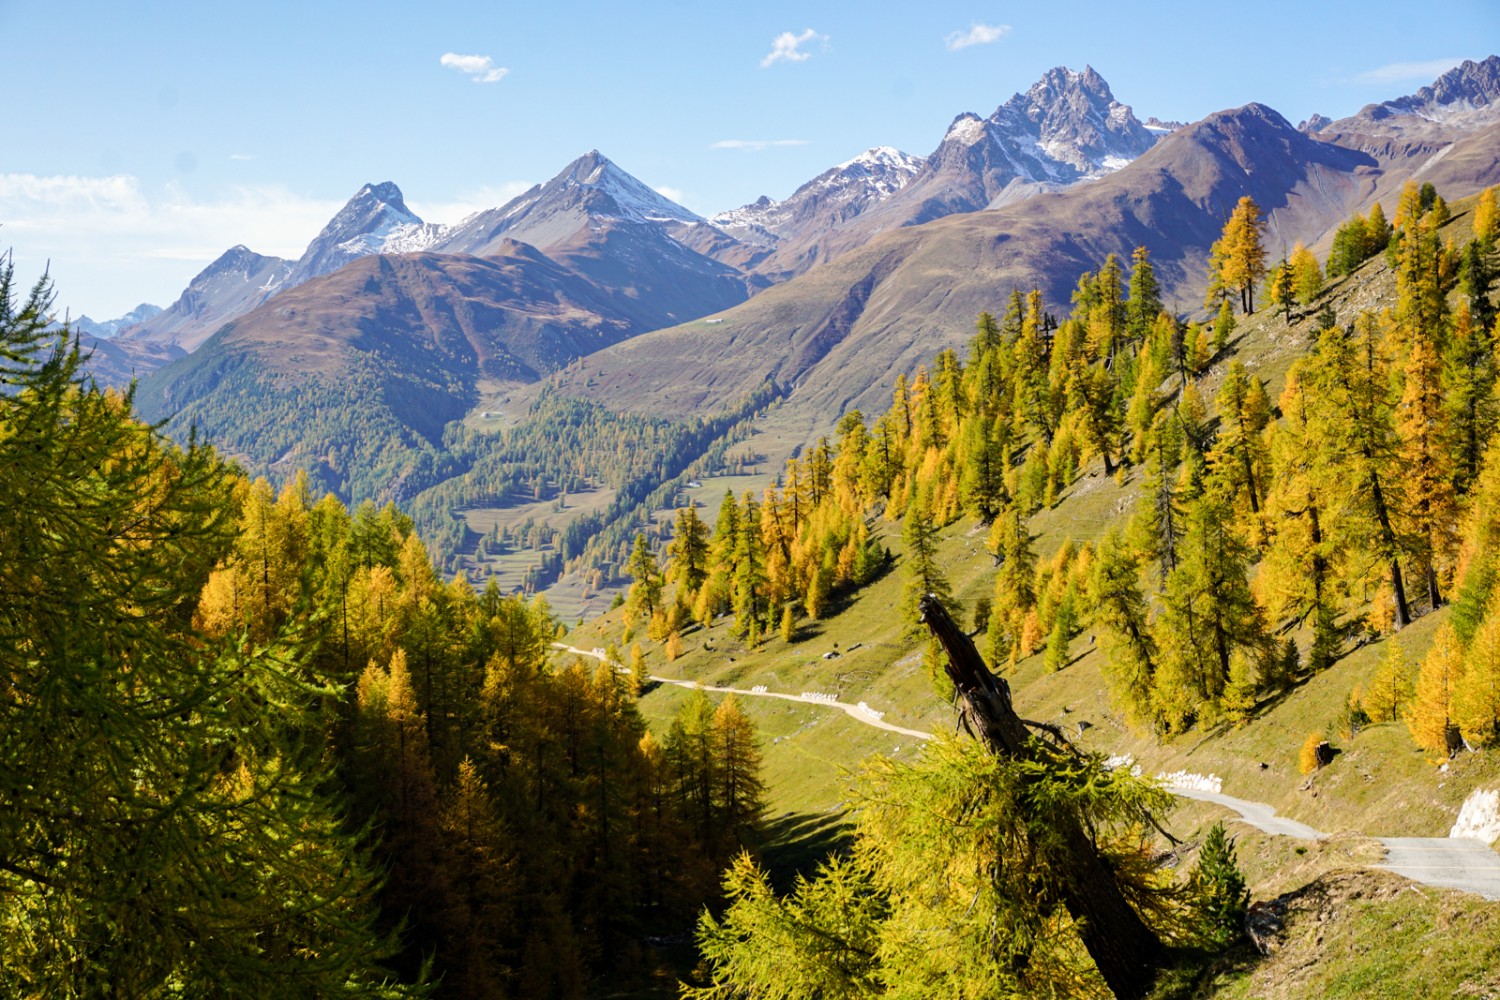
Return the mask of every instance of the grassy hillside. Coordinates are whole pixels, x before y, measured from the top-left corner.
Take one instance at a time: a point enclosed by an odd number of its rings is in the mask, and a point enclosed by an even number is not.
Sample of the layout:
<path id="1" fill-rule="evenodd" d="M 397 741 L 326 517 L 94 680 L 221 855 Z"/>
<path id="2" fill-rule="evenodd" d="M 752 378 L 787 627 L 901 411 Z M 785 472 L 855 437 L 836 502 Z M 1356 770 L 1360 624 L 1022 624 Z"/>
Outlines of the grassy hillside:
<path id="1" fill-rule="evenodd" d="M 1184 771 L 1220 776 L 1229 795 L 1269 803 L 1283 814 L 1334 834 L 1310 845 L 1232 825 L 1255 899 L 1273 900 L 1282 920 L 1278 950 L 1265 957 L 1246 946 L 1207 972 L 1163 981 L 1162 997 L 1440 996 L 1491 995 L 1497 985 L 1492 937 L 1500 906 L 1464 894 L 1415 887 L 1400 877 L 1367 869 L 1382 856 L 1372 836 L 1444 836 L 1473 789 L 1500 787 L 1500 759 L 1493 753 L 1462 754 L 1442 767 L 1416 746 L 1402 723 L 1381 723 L 1333 737 L 1338 754 L 1330 765 L 1308 776 L 1299 772 L 1298 753 L 1309 732 L 1335 732 L 1351 691 L 1367 686 L 1396 642 L 1406 663 L 1420 663 L 1451 611 L 1447 606 L 1420 617 L 1393 637 L 1352 639 L 1333 665 L 1262 701 L 1247 725 L 1220 723 L 1166 740 L 1128 724 L 1106 694 L 1103 645 L 1088 624 L 1072 642 L 1066 668 L 1048 673 L 1039 654 L 1022 661 L 1008 677 L 1021 717 L 1058 725 L 1088 749 L 1133 755 L 1149 773 Z M 774 636 L 751 648 L 733 635 L 727 616 L 684 636 L 683 654 L 669 663 L 661 646 L 636 633 L 652 674 L 786 693 L 822 692 L 884 712 L 886 722 L 931 732 L 952 730 L 956 713 L 938 693 L 923 664 L 924 638 L 898 617 L 905 556 L 896 524 L 872 514 L 872 532 L 896 554 L 890 569 L 815 622 L 804 622 L 791 643 Z M 848 803 L 852 777 L 870 753 L 909 759 L 920 750 L 917 741 L 861 725 L 840 712 L 805 704 L 744 697 L 743 708 L 761 729 L 771 816 L 769 855 L 773 863 L 800 865 L 827 846 Z M 1265 380 L 1274 399 L 1290 366 L 1314 343 L 1315 315 L 1331 309 L 1341 322 L 1395 304 L 1394 277 L 1378 256 L 1327 289 L 1312 307 L 1287 314 L 1264 310 L 1238 324 L 1234 341 L 1198 384 L 1209 399 L 1236 358 Z M 1054 505 L 1030 519 L 1039 562 L 1068 541 L 1095 541 L 1130 519 L 1143 473 L 1138 467 L 1107 478 L 1097 463 L 1084 468 Z M 986 527 L 967 517 L 943 529 L 940 554 L 963 623 L 993 587 L 993 561 L 984 548 Z M 566 640 L 579 647 L 628 646 L 621 611 L 582 625 Z M 1192 848 L 1207 826 L 1226 814 L 1214 805 L 1184 801 L 1167 823 Z M 681 687 L 662 685 L 646 691 L 640 705 L 653 726 L 662 732 L 687 694 Z M 1470 235 L 1472 200 L 1456 203 L 1445 236 L 1460 246 Z M 1282 633 L 1308 649 L 1310 629 Z M 1349 621 L 1369 609 L 1346 608 Z"/>

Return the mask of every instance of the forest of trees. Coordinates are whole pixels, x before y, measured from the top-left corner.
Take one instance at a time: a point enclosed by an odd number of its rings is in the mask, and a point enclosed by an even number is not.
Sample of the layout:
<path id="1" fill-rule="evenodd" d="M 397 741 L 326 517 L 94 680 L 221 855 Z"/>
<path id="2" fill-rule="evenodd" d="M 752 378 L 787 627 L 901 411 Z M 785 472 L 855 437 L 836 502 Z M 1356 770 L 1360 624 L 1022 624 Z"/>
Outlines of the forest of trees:
<path id="1" fill-rule="evenodd" d="M 756 735 L 736 703 L 694 695 L 661 739 L 648 732 L 621 664 L 548 666 L 557 626 L 544 602 L 440 580 L 408 517 L 367 501 L 351 514 L 332 494 L 315 500 L 302 476 L 280 490 L 245 478 L 196 441 L 181 450 L 132 416 L 130 397 L 97 390 L 80 378 L 78 350 L 46 331 L 47 288 L 17 297 L 8 264 L 0 280 L 0 452 L 8 487 L 0 493 L 0 636 L 6 690 L 0 831 L 0 977 L 27 995 L 424 995 L 436 983 L 445 996 L 579 998 L 590 979 L 650 972 L 642 941 L 651 933 L 680 932 L 715 892 L 719 868 L 754 838 L 763 808 Z"/>
<path id="2" fill-rule="evenodd" d="M 831 591 L 865 582 L 884 561 L 865 520 L 875 513 L 902 524 L 908 620 L 920 594 L 947 592 L 934 547 L 940 527 L 966 514 L 989 526 L 987 545 L 997 564 L 992 595 L 974 611 L 992 661 L 1004 668 L 1043 650 L 1049 670 L 1066 665 L 1069 640 L 1090 624 L 1107 640 L 1107 675 L 1116 707 L 1145 728 L 1169 735 L 1202 723 L 1245 720 L 1266 697 L 1330 663 L 1363 634 L 1389 632 L 1459 595 L 1447 670 L 1463 723 L 1433 680 L 1397 715 L 1432 717 L 1424 744 L 1493 742 L 1500 702 L 1486 695 L 1480 671 L 1457 669 L 1485 620 L 1493 570 L 1487 544 L 1486 458 L 1500 411 L 1491 288 L 1497 224 L 1493 189 L 1479 196 L 1463 247 L 1443 235 L 1452 213 L 1433 187 L 1411 184 L 1402 193 L 1388 231 L 1378 207 L 1340 227 L 1338 273 L 1382 253 L 1396 285 L 1393 308 L 1338 318 L 1323 298 L 1327 279 L 1314 256 L 1300 244 L 1282 264 L 1266 268 L 1257 207 L 1242 199 L 1210 260 L 1212 324 L 1184 322 L 1164 310 L 1149 254 L 1137 249 L 1128 275 L 1114 255 L 1079 280 L 1068 319 L 1054 321 L 1037 293 L 1013 292 L 1001 318 L 982 314 L 965 358 L 946 350 L 913 377 L 897 376 L 890 409 L 868 424 L 857 411 L 839 421 L 837 439 L 788 464 L 781 486 L 760 499 L 726 497 L 711 542 L 693 510 L 679 510 L 666 576 L 679 583 L 675 608 L 656 609 L 658 636 L 732 610 L 741 635 L 794 634 L 798 618 L 820 616 Z M 1066 542 L 1039 561 L 1028 519 L 1057 502 L 1091 464 L 1108 477 L 1135 469 L 1140 483 L 1130 523 L 1093 544 Z M 1248 308 L 1262 280 L 1276 311 L 1310 320 L 1313 340 L 1275 391 L 1234 357 L 1235 304 Z M 1206 375 L 1218 381 L 1211 401 L 1202 387 Z M 1288 636 L 1305 627 L 1305 649 Z"/>
<path id="3" fill-rule="evenodd" d="M 822 466 L 848 513 L 901 520 L 908 599 L 948 600 L 943 570 L 934 557 L 938 528 L 966 514 L 990 526 L 988 544 L 997 564 L 993 596 L 976 607 L 974 627 L 987 633 L 989 660 L 1003 670 L 1045 648 L 1047 670 L 1067 666 L 1067 641 L 1087 622 L 1106 635 L 1106 674 L 1115 706 L 1142 727 L 1164 734 L 1253 716 L 1265 697 L 1330 664 L 1363 636 L 1400 630 L 1418 614 L 1455 604 L 1415 679 L 1395 639 L 1368 690 L 1352 692 L 1345 720 L 1405 721 L 1418 744 L 1441 755 L 1500 742 L 1500 446 L 1491 268 L 1498 233 L 1493 189 L 1479 197 L 1463 248 L 1442 237 L 1451 212 L 1431 186 L 1407 186 L 1388 232 L 1378 207 L 1340 229 L 1330 281 L 1383 251 L 1395 285 L 1395 306 L 1340 322 L 1326 303 L 1313 319 L 1311 350 L 1294 362 L 1277 397 L 1230 352 L 1234 300 L 1248 313 L 1261 280 L 1284 319 L 1319 305 L 1326 277 L 1306 247 L 1266 269 L 1254 202 L 1240 202 L 1210 260 L 1212 327 L 1182 322 L 1163 310 L 1147 253 L 1136 251 L 1128 284 L 1116 259 L 1080 279 L 1070 318 L 1054 324 L 1036 295 L 1014 294 L 1001 321 L 982 314 L 965 363 L 949 350 L 910 380 L 898 376 L 891 408 L 868 429 L 856 413 L 841 423 L 838 445 L 792 467 L 764 504 L 784 503 Z M 1026 995 L 1109 995 L 1055 907 L 1057 831 L 1071 809 L 1085 813 L 1117 879 L 1142 878 L 1126 891 L 1154 941 L 1214 948 L 1235 937 L 1246 894 L 1222 830 L 1213 831 L 1188 882 L 1174 887 L 1139 870 L 1143 811 L 1166 805 L 1092 757 L 1036 750 L 1026 765 L 965 740 L 936 741 L 913 766 L 875 758 L 861 777 L 854 848 L 778 896 L 765 873 L 744 857 L 725 876 L 731 907 L 699 922 L 708 980 L 685 994 L 700 998 L 978 995 L 997 988 Z M 743 634 L 756 638 L 755 586 L 783 600 L 787 619 L 809 593 L 771 589 L 746 566 L 745 508 L 727 496 L 712 548 L 691 511 L 680 511 L 668 575 L 689 593 L 718 594 L 706 581 L 724 579 Z M 1092 545 L 1065 541 L 1046 562 L 1036 558 L 1028 518 L 1059 500 L 1089 464 L 1122 479 L 1136 465 L 1141 479 L 1130 524 Z M 802 548 L 799 565 L 827 565 L 841 545 L 838 534 L 820 553 Z M 1219 384 L 1210 407 L 1198 385 L 1211 366 Z M 637 588 L 654 572 L 641 545 Z M 1310 638 L 1304 653 L 1289 635 L 1299 629 Z M 1047 837 L 1028 825 L 1042 810 Z"/>
<path id="4" fill-rule="evenodd" d="M 614 499 L 604 511 L 572 519 L 562 529 L 558 555 L 568 570 L 608 570 L 610 580 L 619 579 L 619 549 L 628 547 L 635 533 L 648 525 L 651 512 L 666 506 L 695 470 L 717 468 L 744 433 L 742 422 L 777 397 L 777 387 L 768 384 L 714 417 L 682 421 L 610 412 L 597 405 L 543 393 L 522 424 L 504 432 L 469 429 L 458 423 L 447 429 L 443 444 L 453 466 L 445 479 L 412 497 L 411 515 L 442 566 L 451 572 L 459 569 L 461 555 L 471 551 L 474 543 L 455 511 L 470 507 L 507 506 L 517 502 L 544 500 L 597 488 L 613 489 Z"/>
<path id="5" fill-rule="evenodd" d="M 77 348 L 45 331 L 49 290 L 16 291 L 9 263 L 0 270 L 0 552 L 0 674 L 5 680 L 0 826 L 0 974 L 31 995 L 214 993 L 575 998 L 602 975 L 622 982 L 650 970 L 646 938 L 686 927 L 722 886 L 730 905 L 700 923 L 708 982 L 687 989 L 699 997 L 939 995 L 992 985 L 1081 996 L 1102 988 L 1045 881 L 1060 862 L 1046 833 L 1064 813 L 1089 827 L 1134 907 L 1165 945 L 1224 943 L 1221 902 L 1240 893 L 1225 845 L 1212 871 L 1174 886 L 1147 864 L 1147 814 L 1164 806 L 1158 792 L 1065 747 L 1001 757 L 970 741 L 939 740 L 917 765 L 872 761 L 862 779 L 855 846 L 779 897 L 750 856 L 765 803 L 755 733 L 736 702 L 692 694 L 663 735 L 649 732 L 638 709 L 641 660 L 549 664 L 558 628 L 544 601 L 440 576 L 410 516 L 367 500 L 352 510 L 301 475 L 279 489 L 245 476 L 189 434 L 180 448 L 132 415 L 132 400 L 83 381 Z M 1040 652 L 1048 670 L 1067 668 L 1069 642 L 1086 626 L 1101 634 L 1113 705 L 1143 729 L 1165 735 L 1252 717 L 1269 698 L 1372 634 L 1398 632 L 1418 615 L 1453 605 L 1418 671 L 1395 642 L 1367 689 L 1351 692 L 1345 722 L 1404 720 L 1417 744 L 1441 756 L 1500 742 L 1500 455 L 1493 264 L 1500 228 L 1493 189 L 1477 199 L 1461 246 L 1450 208 L 1431 186 L 1407 186 L 1387 226 L 1378 206 L 1341 227 L 1326 269 L 1303 247 L 1268 265 L 1254 202 L 1241 201 L 1210 258 L 1210 324 L 1187 323 L 1165 310 L 1146 249 L 1080 277 L 1067 319 L 1054 319 L 1035 290 L 980 318 L 965 358 L 950 350 L 892 388 L 892 406 L 870 422 L 854 411 L 760 496 L 726 494 L 711 530 L 690 505 L 678 511 L 661 564 L 646 527 L 705 448 L 724 458 L 740 418 L 774 398 L 772 387 L 723 420 L 670 426 L 544 399 L 573 437 L 490 436 L 453 461 L 484 472 L 460 493 L 431 495 L 420 516 L 440 520 L 453 506 L 613 480 L 616 506 L 562 542 L 566 559 L 606 559 L 633 579 L 625 614 L 675 657 L 684 629 L 727 615 L 749 645 L 822 617 L 893 564 L 874 519 L 901 524 L 907 618 L 927 595 L 948 599 L 938 529 L 965 516 L 984 526 L 995 580 L 970 620 L 998 672 Z M 1137 483 L 1130 522 L 1089 544 L 1065 541 L 1041 559 L 1029 521 L 1091 473 Z M 1274 389 L 1234 357 L 1235 333 L 1259 292 L 1284 321 L 1303 320 L 1312 338 Z M 1328 292 L 1377 257 L 1394 277 L 1394 305 L 1339 318 Z"/>

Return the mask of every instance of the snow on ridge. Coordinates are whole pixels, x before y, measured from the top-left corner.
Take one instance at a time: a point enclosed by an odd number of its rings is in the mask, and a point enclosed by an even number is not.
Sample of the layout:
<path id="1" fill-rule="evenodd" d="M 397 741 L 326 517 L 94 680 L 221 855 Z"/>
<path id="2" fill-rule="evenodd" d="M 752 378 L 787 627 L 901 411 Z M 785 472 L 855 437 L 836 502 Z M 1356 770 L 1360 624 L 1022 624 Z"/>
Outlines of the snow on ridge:
<path id="1" fill-rule="evenodd" d="M 435 244 L 447 234 L 448 227 L 440 224 L 416 222 L 393 227 L 385 235 L 377 253 L 407 253 L 423 251 Z"/>
<path id="2" fill-rule="evenodd" d="M 620 209 L 620 217 L 627 221 L 695 223 L 704 221 L 702 217 L 665 197 L 624 171 L 600 154 L 594 153 L 598 162 L 585 178 L 570 176 L 565 183 L 594 189 L 609 196 Z"/>
<path id="3" fill-rule="evenodd" d="M 959 142 L 967 146 L 973 145 L 985 139 L 988 134 L 984 120 L 972 115 L 966 115 L 960 117 L 953 122 L 944 138 L 945 143 L 951 140 Z"/>
<path id="4" fill-rule="evenodd" d="M 856 165 L 892 168 L 900 170 L 915 170 L 922 164 L 923 158 L 912 155 L 890 146 L 876 146 L 866 150 L 854 157 L 837 165 L 835 170 L 844 170 Z"/>

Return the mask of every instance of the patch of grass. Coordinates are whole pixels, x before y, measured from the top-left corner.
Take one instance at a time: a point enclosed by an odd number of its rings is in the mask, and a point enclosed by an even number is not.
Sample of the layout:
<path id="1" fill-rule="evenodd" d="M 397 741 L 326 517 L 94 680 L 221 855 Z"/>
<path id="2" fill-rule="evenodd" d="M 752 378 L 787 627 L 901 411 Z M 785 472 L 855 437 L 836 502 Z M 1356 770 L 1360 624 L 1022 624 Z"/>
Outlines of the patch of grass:
<path id="1" fill-rule="evenodd" d="M 1275 1000 L 1316 997 L 1332 1000 L 1415 1000 L 1419 998 L 1492 997 L 1500 993 L 1500 905 L 1455 892 L 1418 887 L 1398 877 L 1382 872 L 1346 872 L 1321 877 L 1281 897 L 1283 928 L 1273 955 L 1242 957 L 1216 972 L 1198 995 L 1219 1000 Z"/>

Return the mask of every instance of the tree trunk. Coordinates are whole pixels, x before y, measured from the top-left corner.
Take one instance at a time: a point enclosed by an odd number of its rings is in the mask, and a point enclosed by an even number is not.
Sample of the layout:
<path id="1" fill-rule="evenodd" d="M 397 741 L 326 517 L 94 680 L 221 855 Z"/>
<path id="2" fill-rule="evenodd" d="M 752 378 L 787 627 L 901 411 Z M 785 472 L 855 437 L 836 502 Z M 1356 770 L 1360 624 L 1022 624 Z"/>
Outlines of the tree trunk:
<path id="1" fill-rule="evenodd" d="M 1389 575 L 1394 597 L 1397 628 L 1405 628 L 1411 621 L 1395 535 L 1378 476 L 1372 473 L 1369 480 L 1378 524 L 1381 530 L 1381 540 L 1390 554 Z M 1368 448 L 1365 457 L 1370 461 Z"/>
<path id="2" fill-rule="evenodd" d="M 1054 889 L 1078 925 L 1081 938 L 1109 988 L 1122 1000 L 1138 1000 L 1147 994 L 1168 954 L 1164 945 L 1124 898 L 1109 866 L 1082 827 L 1075 820 L 1059 831 L 1066 846 L 1071 875 Z M 1026 725 L 1014 712 L 1007 683 L 989 670 L 968 637 L 934 596 L 928 595 L 920 600 L 921 618 L 947 652 L 947 672 L 964 703 L 964 716 L 990 752 L 1005 758 L 1027 759 L 1034 755 Z"/>

